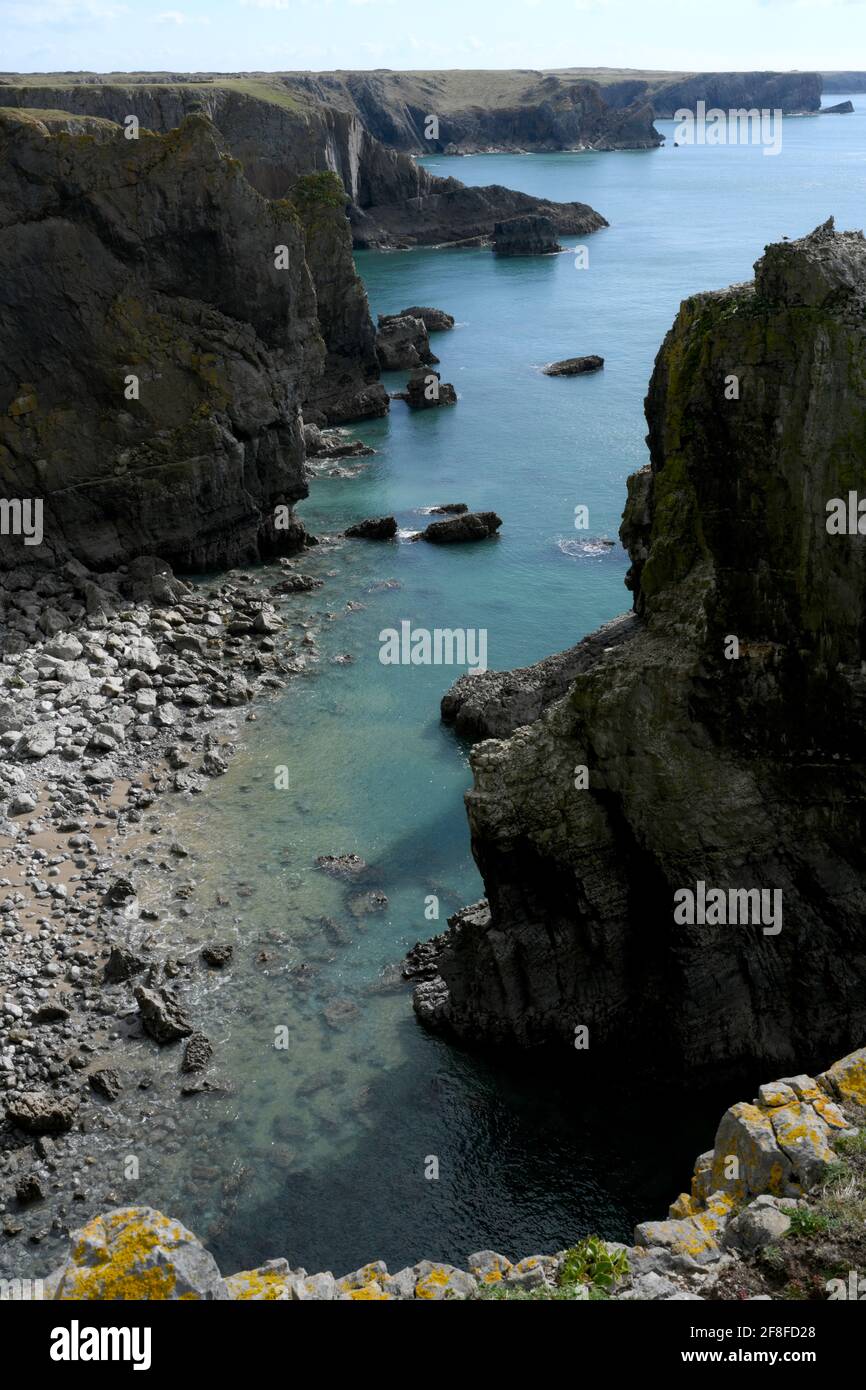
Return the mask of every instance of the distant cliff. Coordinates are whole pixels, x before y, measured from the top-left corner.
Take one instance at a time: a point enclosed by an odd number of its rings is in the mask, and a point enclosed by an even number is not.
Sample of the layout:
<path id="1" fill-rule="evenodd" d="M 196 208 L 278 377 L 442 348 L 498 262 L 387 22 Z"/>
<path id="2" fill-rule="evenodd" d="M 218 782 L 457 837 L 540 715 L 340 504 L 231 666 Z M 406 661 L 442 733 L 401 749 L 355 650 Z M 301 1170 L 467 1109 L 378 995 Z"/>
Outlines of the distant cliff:
<path id="1" fill-rule="evenodd" d="M 437 944 L 436 974 L 415 991 L 421 1018 L 469 1039 L 570 1044 L 578 1026 L 588 1026 L 591 1055 L 600 1068 L 628 1055 L 632 1066 L 736 1077 L 760 1061 L 784 1067 L 820 1066 L 866 1032 L 866 922 L 864 828 L 866 805 L 866 547 L 856 534 L 828 534 L 827 504 L 863 487 L 866 452 L 866 244 L 861 233 L 836 233 L 829 223 L 801 241 L 770 246 L 757 264 L 754 283 L 686 299 L 658 355 L 646 403 L 651 464 L 630 479 L 621 536 L 630 554 L 636 613 L 540 668 L 458 681 L 444 707 L 450 719 L 471 707 L 466 732 L 497 735 L 472 751 L 475 786 L 467 798 L 473 848 L 489 901 L 461 914 Z M 697 901 L 713 888 L 726 906 L 702 924 Z M 773 922 L 739 892 L 760 889 L 779 912 Z"/>
<path id="2" fill-rule="evenodd" d="M 0 83 L 0 105 L 29 109 L 50 109 L 122 122 L 130 114 L 136 115 L 142 126 L 162 133 L 173 129 L 189 114 L 205 113 L 218 129 L 228 151 L 242 162 L 247 179 L 268 198 L 286 197 L 299 177 L 321 172 L 336 172 L 344 187 L 355 241 L 359 247 L 408 246 L 491 236 L 495 222 L 521 212 L 541 212 L 552 217 L 560 234 L 582 235 L 606 225 L 605 219 L 583 203 L 553 204 L 497 186 L 469 189 L 455 179 L 435 178 L 399 147 L 390 149 L 369 126 L 369 113 L 354 104 L 340 84 L 331 88 L 324 78 L 294 79 L 273 74 L 259 80 L 223 78 L 212 83 L 118 80 L 58 80 L 32 84 L 25 79 Z M 612 129 L 625 130 L 629 121 L 618 111 L 612 118 Z M 431 154 L 439 146 L 417 142 L 408 148 Z"/>
<path id="3" fill-rule="evenodd" d="M 569 69 L 559 75 L 576 78 L 593 76 L 598 81 L 603 99 L 613 108 L 631 107 L 636 103 L 646 103 L 656 118 L 671 118 L 679 107 L 694 110 L 697 101 L 704 100 L 707 106 L 724 109 L 753 108 L 780 109 L 787 114 L 817 111 L 821 105 L 822 78 L 817 72 L 701 72 L 689 73 L 645 72 L 607 69 L 595 70 Z"/>
<path id="4" fill-rule="evenodd" d="M 43 121 L 0 112 L 0 490 L 5 498 L 43 499 L 45 545 L 22 552 L 20 541 L 4 535 L 0 564 L 71 556 L 96 567 L 115 566 L 138 554 L 156 554 L 185 569 L 244 562 L 301 543 L 300 525 L 275 526 L 275 506 L 290 506 L 307 493 L 300 408 L 310 395 L 319 396 L 326 351 L 304 240 L 326 238 L 346 310 L 347 353 L 353 333 L 360 344 L 356 385 L 364 380 L 363 348 L 373 342 L 365 296 L 355 277 L 342 210 L 336 228 L 324 208 L 324 231 L 314 231 L 289 200 L 269 202 L 251 187 L 237 161 L 221 153 L 215 129 L 204 116 L 191 116 L 167 136 L 142 133 L 133 141 L 109 121 L 74 121 L 84 129 L 70 135 L 64 116 Z M 338 326 L 334 301 L 322 300 L 322 321 L 333 343 Z"/>
<path id="5" fill-rule="evenodd" d="M 849 70 L 846 71 L 825 72 L 821 74 L 824 94 L 845 94 L 866 92 L 866 71 L 860 70 Z"/>
<path id="6" fill-rule="evenodd" d="M 640 100 L 626 111 L 611 109 L 597 83 L 539 71 L 455 70 L 423 72 L 396 72 L 386 71 L 285 75 L 287 86 L 309 99 L 357 114 L 372 135 L 389 147 L 409 153 L 475 153 L 488 150 L 636 149 L 657 147 L 661 139 L 652 124 L 652 108 Z"/>

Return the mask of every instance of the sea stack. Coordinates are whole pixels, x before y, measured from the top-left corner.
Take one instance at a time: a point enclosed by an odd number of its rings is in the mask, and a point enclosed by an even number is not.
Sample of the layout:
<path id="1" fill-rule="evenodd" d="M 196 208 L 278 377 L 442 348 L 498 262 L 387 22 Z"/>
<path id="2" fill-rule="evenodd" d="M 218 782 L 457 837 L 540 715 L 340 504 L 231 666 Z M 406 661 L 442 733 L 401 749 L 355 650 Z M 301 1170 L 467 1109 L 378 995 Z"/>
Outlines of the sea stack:
<path id="1" fill-rule="evenodd" d="M 475 785 L 466 797 L 473 847 L 488 899 L 458 914 L 439 943 L 438 976 L 417 986 L 419 1017 L 464 1039 L 572 1046 L 577 1025 L 588 1027 L 592 1066 L 702 1079 L 752 1076 L 757 1062 L 793 1072 L 822 1065 L 866 1036 L 866 916 L 863 909 L 866 713 L 866 553 L 861 536 L 828 532 L 827 505 L 861 481 L 866 419 L 866 244 L 861 233 L 836 233 L 831 221 L 800 241 L 771 245 L 755 266 L 755 282 L 686 299 L 659 352 L 646 401 L 651 463 L 630 479 L 621 536 L 630 556 L 635 615 L 619 621 L 619 640 L 581 644 L 572 680 L 529 724 L 518 700 L 507 719 L 515 683 L 509 674 L 482 676 L 474 727 L 483 736 L 485 695 L 497 738 L 479 743 L 472 756 Z M 677 921 L 676 902 L 700 883 L 742 895 L 740 920 Z M 756 890 L 781 894 L 780 931 L 749 910 Z M 467 688 L 465 679 L 452 691 L 451 716 Z"/>

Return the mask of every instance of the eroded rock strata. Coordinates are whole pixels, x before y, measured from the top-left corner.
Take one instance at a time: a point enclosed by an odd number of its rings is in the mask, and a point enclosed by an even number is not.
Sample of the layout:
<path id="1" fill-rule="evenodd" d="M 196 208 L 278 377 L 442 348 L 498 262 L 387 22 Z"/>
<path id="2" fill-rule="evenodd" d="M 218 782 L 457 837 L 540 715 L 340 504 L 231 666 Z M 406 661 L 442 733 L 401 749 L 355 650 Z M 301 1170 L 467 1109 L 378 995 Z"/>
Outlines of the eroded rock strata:
<path id="1" fill-rule="evenodd" d="M 756 265 L 755 282 L 686 299 L 658 355 L 646 403 L 651 463 L 630 479 L 621 537 L 630 554 L 635 614 L 533 670 L 458 682 L 444 708 L 462 731 L 483 739 L 472 752 L 475 787 L 467 795 L 473 850 L 484 878 L 488 901 L 457 915 L 438 945 L 438 973 L 415 990 L 421 1019 L 466 1039 L 571 1044 L 578 1026 L 590 1029 L 586 1065 L 605 1067 L 627 1052 L 632 1066 L 729 1078 L 753 1073 L 755 1063 L 814 1068 L 862 1038 L 866 1024 L 866 910 L 863 872 L 866 547 L 862 536 L 827 534 L 827 503 L 862 485 L 866 442 L 866 244 L 861 233 L 836 233 L 831 222 L 800 241 L 771 245 Z M 774 927 L 744 908 L 745 923 L 689 925 L 674 921 L 675 893 L 698 886 L 780 892 L 783 915 Z"/>

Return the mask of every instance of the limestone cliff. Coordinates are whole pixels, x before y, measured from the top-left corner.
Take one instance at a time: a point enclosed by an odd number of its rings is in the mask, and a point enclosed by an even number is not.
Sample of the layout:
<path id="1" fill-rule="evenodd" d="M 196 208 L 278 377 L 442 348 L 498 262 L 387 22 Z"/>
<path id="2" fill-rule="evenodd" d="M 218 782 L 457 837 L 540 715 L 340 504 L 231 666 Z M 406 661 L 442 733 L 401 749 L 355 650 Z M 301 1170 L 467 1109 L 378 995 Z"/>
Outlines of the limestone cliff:
<path id="1" fill-rule="evenodd" d="M 445 710 L 452 719 L 470 702 L 467 733 L 496 732 L 472 752 L 475 787 L 466 797 L 474 850 L 490 901 L 460 914 L 438 945 L 438 974 L 415 991 L 420 1017 L 466 1038 L 569 1043 L 580 1024 L 589 1027 L 589 1065 L 604 1067 L 626 1053 L 632 1066 L 736 1077 L 760 1062 L 811 1069 L 862 1039 L 866 1025 L 866 901 L 863 878 L 866 557 L 863 535 L 827 533 L 827 503 L 863 486 L 866 451 L 866 244 L 861 233 L 836 233 L 831 222 L 801 241 L 767 247 L 752 283 L 686 299 L 658 355 L 646 403 L 651 463 L 631 479 L 621 535 L 631 557 L 636 616 L 539 669 L 455 686 Z M 778 924 L 687 925 L 674 920 L 675 893 L 711 888 L 780 890 L 783 911 Z"/>
<path id="2" fill-rule="evenodd" d="M 0 465 L 3 495 L 44 501 L 44 544 L 26 552 L 27 559 L 73 557 L 96 567 L 113 567 L 136 554 L 157 553 L 177 566 L 202 568 L 251 559 L 300 542 L 300 526 L 275 527 L 275 506 L 292 504 L 307 494 L 299 407 L 321 378 L 325 355 L 315 291 L 305 257 L 305 230 L 292 202 L 266 200 L 247 182 L 238 161 L 223 155 L 214 128 L 204 116 L 193 116 L 165 137 L 142 130 L 136 140 L 108 121 L 91 121 L 82 134 L 9 111 L 0 120 Z M 22 541 L 4 535 L 1 564 L 19 563 Z M 367 304 L 362 291 L 347 331 L 363 332 Z M 351 257 L 343 218 L 344 255 Z"/>

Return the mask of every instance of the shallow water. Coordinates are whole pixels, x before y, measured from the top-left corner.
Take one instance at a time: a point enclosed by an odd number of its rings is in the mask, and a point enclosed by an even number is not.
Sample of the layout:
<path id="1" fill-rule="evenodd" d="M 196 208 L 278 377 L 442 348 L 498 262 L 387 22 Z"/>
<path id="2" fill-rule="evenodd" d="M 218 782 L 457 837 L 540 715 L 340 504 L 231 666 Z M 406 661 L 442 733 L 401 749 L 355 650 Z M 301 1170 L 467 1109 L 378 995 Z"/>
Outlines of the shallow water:
<path id="1" fill-rule="evenodd" d="M 484 157 L 428 160 L 434 171 L 593 204 L 613 225 L 587 240 L 590 268 L 576 271 L 572 255 L 504 262 L 479 249 L 357 255 L 375 313 L 424 302 L 452 311 L 459 326 L 432 341 L 460 398 L 456 408 L 414 414 L 397 401 L 389 419 L 356 429 L 378 451 L 353 478 L 319 478 L 301 510 L 310 531 L 325 535 L 365 516 L 395 513 L 404 534 L 425 523 L 418 509 L 454 500 L 497 510 L 505 520 L 499 540 L 463 548 L 352 542 L 311 552 L 302 568 L 325 577 L 320 663 L 239 734 L 246 741 L 227 775 L 173 814 L 173 830 L 195 851 L 197 887 L 183 931 L 191 942 L 233 934 L 238 942 L 232 972 L 197 1003 L 197 1019 L 218 1044 L 218 1068 L 235 1093 L 185 1101 L 169 1129 L 142 1129 L 143 1170 L 134 1197 L 161 1205 L 207 1238 L 226 1271 L 283 1254 L 295 1263 L 339 1273 L 379 1256 L 395 1267 L 423 1256 L 461 1260 L 488 1245 L 514 1255 L 559 1248 L 589 1231 L 627 1239 L 633 1220 L 658 1215 L 685 1183 L 695 1154 L 709 1146 L 721 1104 L 737 1097 L 695 1097 L 672 1125 L 668 1109 L 590 1098 L 585 1058 L 480 1059 L 422 1032 L 393 968 L 409 945 L 441 928 L 448 913 L 481 895 L 461 801 L 469 780 L 465 748 L 438 722 L 438 701 L 460 670 L 439 666 L 385 666 L 379 662 L 379 632 L 404 620 L 426 627 L 486 629 L 489 665 L 506 669 L 563 648 L 628 606 L 623 550 L 597 545 L 617 534 L 628 475 L 646 461 L 642 402 L 655 354 L 683 295 L 745 279 L 766 241 L 804 233 L 834 212 L 840 227 L 862 225 L 866 203 L 866 96 L 854 116 L 787 120 L 779 158 L 752 148 L 670 148 L 644 153 Z M 360 884 L 337 883 L 313 866 L 316 855 L 351 851 L 371 866 Z M 546 379 L 539 368 L 554 359 L 588 352 L 605 356 L 604 372 L 578 379 Z M 385 909 L 367 912 L 360 898 L 375 889 L 388 895 Z M 574 530 L 577 505 L 589 506 L 589 529 Z M 429 896 L 439 898 L 439 923 L 424 919 Z M 279 766 L 288 768 L 289 789 L 273 786 Z M 288 1048 L 273 1045 L 279 1028 L 288 1031 Z"/>

